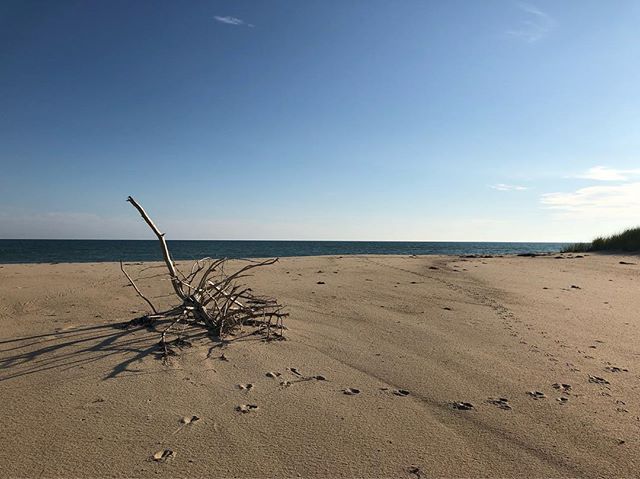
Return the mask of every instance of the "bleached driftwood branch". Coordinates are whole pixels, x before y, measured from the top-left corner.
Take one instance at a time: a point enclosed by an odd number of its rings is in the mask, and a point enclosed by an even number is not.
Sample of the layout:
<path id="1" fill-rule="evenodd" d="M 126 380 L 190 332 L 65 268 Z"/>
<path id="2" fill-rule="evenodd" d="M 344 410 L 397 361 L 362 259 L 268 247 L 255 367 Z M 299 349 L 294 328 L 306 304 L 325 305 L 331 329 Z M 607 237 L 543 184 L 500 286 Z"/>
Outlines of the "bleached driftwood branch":
<path id="1" fill-rule="evenodd" d="M 146 297 L 145 297 L 136 284 L 133 280 L 125 270 L 122 261 L 120 261 L 120 267 L 123 273 L 127 278 L 129 280 L 130 284 L 135 290 L 140 297 L 145 301 L 146 301 L 152 310 L 154 314 L 158 314 L 157 310 L 151 301 Z"/>
<path id="2" fill-rule="evenodd" d="M 146 301 L 154 312 L 154 317 L 162 317 L 175 319 L 162 335 L 161 343 L 167 353 L 166 333 L 176 324 L 181 321 L 197 323 L 207 327 L 214 336 L 221 337 L 244 325 L 256 326 L 269 339 L 283 339 L 283 320 L 288 314 L 275 298 L 255 295 L 251 289 L 239 283 L 238 280 L 249 275 L 253 269 L 274 264 L 277 258 L 260 261 L 243 260 L 246 264 L 230 274 L 226 258 L 220 259 L 204 258 L 194 262 L 189 273 L 185 275 L 179 271 L 172 259 L 164 236 L 145 211 L 130 195 L 126 200 L 134 206 L 159 240 L 163 256 L 175 294 L 181 301 L 180 305 L 164 313 L 158 313 L 155 307 L 143 294 L 121 265 L 121 269 L 138 294 Z"/>

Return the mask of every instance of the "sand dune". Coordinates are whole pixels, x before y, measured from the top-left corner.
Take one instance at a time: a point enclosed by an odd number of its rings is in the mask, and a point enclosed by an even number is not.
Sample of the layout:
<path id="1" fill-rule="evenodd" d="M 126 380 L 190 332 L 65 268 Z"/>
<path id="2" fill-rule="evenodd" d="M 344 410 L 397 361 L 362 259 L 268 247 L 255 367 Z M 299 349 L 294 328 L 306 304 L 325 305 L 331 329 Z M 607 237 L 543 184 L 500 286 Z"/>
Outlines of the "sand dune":
<path id="1" fill-rule="evenodd" d="M 266 343 L 253 336 L 239 335 L 228 342 L 213 342 L 199 329 L 186 329 L 183 336 L 192 344 L 166 365 L 159 359 L 158 334 L 146 327 L 123 329 L 122 325 L 146 310 L 115 264 L 0 265 L 0 392 L 3 404 L 3 426 L 0 430 L 0 469 L 5 477 L 262 477 L 635 477 L 639 468 L 640 388 L 640 261 L 635 257 L 568 255 L 530 258 L 395 257 L 391 256 L 286 258 L 249 280 L 254 289 L 277 296 L 291 309 L 286 341 Z M 140 284 L 159 304 L 170 305 L 170 283 L 151 277 Z M 136 263 L 128 268 L 139 276 L 151 276 L 162 270 Z"/>

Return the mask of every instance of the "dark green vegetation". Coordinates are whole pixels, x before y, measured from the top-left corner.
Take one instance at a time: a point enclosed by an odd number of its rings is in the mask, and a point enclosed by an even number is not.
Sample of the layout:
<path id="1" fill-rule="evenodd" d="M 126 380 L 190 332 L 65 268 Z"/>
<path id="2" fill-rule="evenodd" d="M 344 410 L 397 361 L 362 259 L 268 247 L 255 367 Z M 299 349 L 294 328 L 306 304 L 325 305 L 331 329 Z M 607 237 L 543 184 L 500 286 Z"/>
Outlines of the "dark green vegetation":
<path id="1" fill-rule="evenodd" d="M 613 251 L 640 252 L 640 227 L 626 229 L 621 233 L 605 237 L 599 237 L 595 239 L 590 243 L 578 243 L 567 246 L 562 252 L 579 252 L 602 251 Z"/>

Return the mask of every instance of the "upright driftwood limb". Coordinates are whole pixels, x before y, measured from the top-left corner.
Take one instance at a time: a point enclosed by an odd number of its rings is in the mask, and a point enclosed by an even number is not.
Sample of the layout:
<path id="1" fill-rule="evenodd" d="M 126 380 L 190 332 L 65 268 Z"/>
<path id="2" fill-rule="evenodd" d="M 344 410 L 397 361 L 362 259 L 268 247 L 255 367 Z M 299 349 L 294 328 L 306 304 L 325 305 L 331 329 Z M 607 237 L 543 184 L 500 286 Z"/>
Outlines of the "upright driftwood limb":
<path id="1" fill-rule="evenodd" d="M 260 261 L 238 260 L 247 263 L 230 273 L 226 258 L 221 259 L 203 258 L 192 265 L 190 273 L 186 275 L 179 271 L 171 258 L 164 236 L 145 211 L 130 195 L 126 200 L 134 206 L 159 240 L 163 256 L 174 291 L 181 301 L 180 305 L 165 313 L 159 313 L 147 298 L 143 296 L 139 289 L 121 265 L 123 272 L 138 294 L 149 304 L 156 315 L 174 320 L 162 334 L 161 344 L 168 355 L 166 335 L 175 324 L 190 322 L 203 325 L 215 336 L 219 337 L 230 333 L 243 326 L 255 327 L 257 332 L 265 335 L 267 340 L 284 339 L 283 333 L 284 329 L 283 320 L 288 314 L 280 303 L 274 298 L 255 295 L 251 289 L 238 283 L 238 280 L 249 275 L 253 269 L 274 264 L 277 258 Z"/>
<path id="2" fill-rule="evenodd" d="M 185 299 L 185 294 L 182 288 L 182 285 L 178 277 L 178 274 L 170 255 L 166 241 L 164 237 L 164 233 L 161 233 L 142 207 L 137 203 L 133 197 L 129 196 L 127 202 L 131 203 L 138 211 L 142 217 L 156 235 L 161 245 L 164 260 L 167 266 L 175 292 L 181 299 Z"/>

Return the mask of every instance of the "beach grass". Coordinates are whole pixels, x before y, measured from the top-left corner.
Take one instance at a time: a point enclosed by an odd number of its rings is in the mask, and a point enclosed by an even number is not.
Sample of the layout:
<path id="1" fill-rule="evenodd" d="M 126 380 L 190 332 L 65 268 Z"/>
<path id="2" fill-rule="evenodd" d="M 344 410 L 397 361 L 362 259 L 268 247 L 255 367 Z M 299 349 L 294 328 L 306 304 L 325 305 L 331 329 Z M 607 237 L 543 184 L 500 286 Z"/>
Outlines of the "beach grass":
<path id="1" fill-rule="evenodd" d="M 572 244 L 563 249 L 563 252 L 589 252 L 602 251 L 635 252 L 640 252 L 640 226 L 634 228 L 630 228 L 620 233 L 608 236 L 598 237 L 589 243 L 578 243 Z"/>

